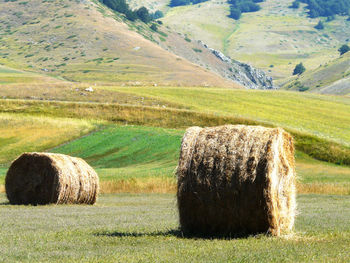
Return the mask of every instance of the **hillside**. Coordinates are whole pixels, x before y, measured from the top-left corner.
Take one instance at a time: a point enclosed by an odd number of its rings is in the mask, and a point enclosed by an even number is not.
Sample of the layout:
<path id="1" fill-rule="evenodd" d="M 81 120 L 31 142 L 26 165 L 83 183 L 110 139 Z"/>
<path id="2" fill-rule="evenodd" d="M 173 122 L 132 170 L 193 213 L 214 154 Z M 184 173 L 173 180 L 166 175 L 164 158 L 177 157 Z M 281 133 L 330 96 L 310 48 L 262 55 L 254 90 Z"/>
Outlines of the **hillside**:
<path id="1" fill-rule="evenodd" d="M 283 87 L 288 90 L 292 90 L 309 91 L 321 93 L 326 94 L 334 94 L 345 95 L 350 94 L 350 53 L 346 53 L 340 57 L 323 65 L 316 69 L 311 71 L 306 72 L 300 76 L 294 77 L 286 83 Z"/>
<path id="2" fill-rule="evenodd" d="M 182 6 L 170 9 L 162 20 L 167 26 L 185 35 L 190 39 L 201 40 L 209 46 L 219 50 L 234 59 L 251 64 L 268 72 L 277 80 L 291 76 L 296 63 L 303 62 L 309 70 L 315 69 L 329 61 L 338 57 L 337 48 L 349 40 L 350 26 L 350 21 L 346 21 L 347 17 L 335 17 L 334 21 L 326 22 L 324 30 L 318 30 L 314 28 L 321 19 L 325 22 L 325 18 L 309 18 L 304 4 L 300 4 L 299 10 L 288 8 L 294 0 L 284 0 L 280 1 L 268 0 L 260 4 L 262 10 L 252 13 L 244 13 L 238 21 L 227 17 L 229 13 L 229 5 L 224 1 L 213 0 L 195 5 Z"/>
<path id="3" fill-rule="evenodd" d="M 61 83 L 65 82 L 60 79 L 51 77 L 44 74 L 40 74 L 27 71 L 17 70 L 9 67 L 1 66 L 0 64 L 0 84 L 1 86 L 13 84 L 20 84 L 20 85 L 24 84 L 28 84 L 32 85 L 34 83 L 38 84 L 41 83 L 41 84 L 45 83 L 46 84 Z"/>
<path id="4" fill-rule="evenodd" d="M 122 17 L 115 14 L 96 2 L 86 1 L 42 1 L 36 0 L 25 2 L 0 0 L 0 63 L 15 68 L 41 72 L 53 76 L 60 76 L 69 81 L 77 81 L 107 83 L 128 83 L 133 84 L 150 83 L 181 85 L 209 85 L 239 87 L 215 74 L 171 53 L 166 51 L 153 42 L 146 39 L 135 31 L 146 31 L 147 26 L 135 24 L 126 24 Z"/>
<path id="5" fill-rule="evenodd" d="M 36 116 L 65 117 L 92 120 L 101 120 L 116 123 L 178 128 L 183 128 L 191 126 L 214 126 L 226 124 L 238 124 L 272 126 L 282 127 L 293 134 L 295 138 L 297 149 L 317 159 L 338 164 L 350 164 L 350 135 L 348 127 L 349 119 L 349 98 L 347 98 L 290 92 L 251 91 L 232 89 L 189 87 L 133 87 L 95 86 L 96 92 L 88 96 L 83 96 L 79 102 L 30 100 L 0 100 L 0 112 L 11 113 L 32 114 Z M 102 91 L 109 92 L 109 96 L 117 99 L 117 103 L 90 103 L 102 101 L 105 95 Z M 68 91 L 67 95 L 69 100 L 80 99 Z"/>

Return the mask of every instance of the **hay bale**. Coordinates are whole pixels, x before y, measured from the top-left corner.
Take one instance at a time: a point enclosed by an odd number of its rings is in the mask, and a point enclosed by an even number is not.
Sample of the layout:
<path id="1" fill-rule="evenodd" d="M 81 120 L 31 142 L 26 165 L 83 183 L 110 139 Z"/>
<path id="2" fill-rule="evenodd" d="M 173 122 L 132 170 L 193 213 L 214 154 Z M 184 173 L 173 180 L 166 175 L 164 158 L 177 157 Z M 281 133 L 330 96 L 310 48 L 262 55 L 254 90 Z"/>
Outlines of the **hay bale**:
<path id="1" fill-rule="evenodd" d="M 24 153 L 15 160 L 10 167 L 7 173 L 5 181 L 6 194 L 11 204 L 31 204 L 35 205 L 50 204 L 94 204 L 97 199 L 99 188 L 99 179 L 96 173 L 84 160 L 61 154 L 45 153 Z"/>
<path id="2" fill-rule="evenodd" d="M 177 169 L 178 183 L 177 197 L 181 228 L 185 234 L 211 236 L 232 236 L 262 233 L 270 233 L 277 236 L 291 231 L 294 223 L 296 204 L 294 149 L 292 137 L 281 128 L 267 128 L 256 126 L 229 125 L 220 127 L 206 128 L 193 127 L 188 129 L 183 137 L 179 164 Z"/>

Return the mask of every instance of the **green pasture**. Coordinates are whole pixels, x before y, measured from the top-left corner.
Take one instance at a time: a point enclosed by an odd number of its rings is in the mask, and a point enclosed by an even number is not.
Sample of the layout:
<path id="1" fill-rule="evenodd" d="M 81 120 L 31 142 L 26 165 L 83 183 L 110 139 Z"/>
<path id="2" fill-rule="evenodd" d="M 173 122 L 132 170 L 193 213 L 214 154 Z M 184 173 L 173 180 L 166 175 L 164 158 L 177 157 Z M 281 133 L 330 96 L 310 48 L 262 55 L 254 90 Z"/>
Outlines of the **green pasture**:
<path id="1" fill-rule="evenodd" d="M 180 130 L 158 128 L 137 126 L 110 126 L 105 129 L 62 146 L 54 149 L 53 151 L 83 158 L 97 170 L 102 180 L 117 180 L 135 178 L 172 176 L 177 163 L 181 140 L 184 131 Z"/>

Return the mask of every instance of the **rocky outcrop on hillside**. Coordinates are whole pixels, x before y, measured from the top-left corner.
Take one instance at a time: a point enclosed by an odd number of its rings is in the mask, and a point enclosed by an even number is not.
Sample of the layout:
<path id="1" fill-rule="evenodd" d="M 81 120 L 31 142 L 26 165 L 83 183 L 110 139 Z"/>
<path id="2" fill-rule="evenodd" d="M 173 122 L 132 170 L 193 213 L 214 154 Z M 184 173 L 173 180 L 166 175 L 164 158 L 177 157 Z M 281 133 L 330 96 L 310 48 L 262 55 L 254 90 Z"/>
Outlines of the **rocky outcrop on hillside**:
<path id="1" fill-rule="evenodd" d="M 200 45 L 208 50 L 228 66 L 228 70 L 222 67 L 222 72 L 219 72 L 227 78 L 235 81 L 249 89 L 276 89 L 273 84 L 273 79 L 269 76 L 263 71 L 259 69 L 255 68 L 248 64 L 233 60 L 219 51 L 209 47 L 201 41 L 197 41 Z"/>

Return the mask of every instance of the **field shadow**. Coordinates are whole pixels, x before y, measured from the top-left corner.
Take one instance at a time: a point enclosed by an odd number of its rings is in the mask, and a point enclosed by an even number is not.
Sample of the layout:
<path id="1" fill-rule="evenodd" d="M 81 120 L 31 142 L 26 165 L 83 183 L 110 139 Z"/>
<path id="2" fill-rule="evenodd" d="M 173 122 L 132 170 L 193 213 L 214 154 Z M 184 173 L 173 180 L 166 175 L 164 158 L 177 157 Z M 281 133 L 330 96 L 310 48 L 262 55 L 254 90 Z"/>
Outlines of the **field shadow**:
<path id="1" fill-rule="evenodd" d="M 118 237 L 135 237 L 154 236 L 170 236 L 183 237 L 183 235 L 181 231 L 179 230 L 168 230 L 166 231 L 147 232 L 141 233 L 143 232 L 132 232 L 124 231 L 126 232 L 121 231 L 109 232 L 102 232 L 94 233 L 95 236 L 99 236 Z"/>
<path id="2" fill-rule="evenodd" d="M 268 236 L 267 235 L 266 233 L 262 233 L 257 235 L 242 233 L 231 235 L 204 235 L 189 233 L 185 233 L 179 229 L 174 229 L 172 230 L 163 231 L 147 232 L 133 232 L 128 231 L 100 232 L 94 233 L 95 236 L 118 237 L 145 237 L 150 236 L 148 237 L 165 236 L 173 236 L 178 238 L 191 239 L 219 239 L 223 240 L 242 239 L 246 239 L 250 237 Z"/>
<path id="3" fill-rule="evenodd" d="M 8 202 L 4 201 L 6 202 L 0 202 L 0 206 L 12 205 L 9 203 L 11 202 L 6 201 Z"/>

